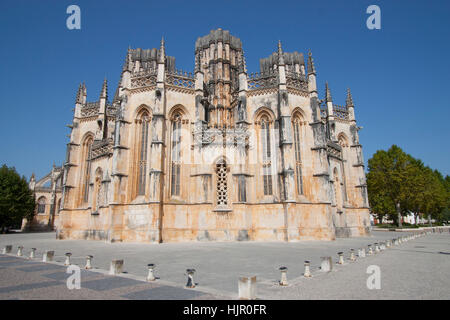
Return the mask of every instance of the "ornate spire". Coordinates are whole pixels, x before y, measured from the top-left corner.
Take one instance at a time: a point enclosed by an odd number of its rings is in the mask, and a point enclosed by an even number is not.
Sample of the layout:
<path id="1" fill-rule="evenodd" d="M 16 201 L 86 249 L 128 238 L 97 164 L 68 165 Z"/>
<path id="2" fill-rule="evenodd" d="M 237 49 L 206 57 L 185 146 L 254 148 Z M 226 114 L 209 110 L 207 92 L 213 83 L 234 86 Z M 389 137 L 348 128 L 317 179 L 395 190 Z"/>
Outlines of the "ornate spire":
<path id="1" fill-rule="evenodd" d="M 194 73 L 201 71 L 201 67 L 200 54 L 201 54 L 199 50 L 195 55 L 195 64 Z"/>
<path id="2" fill-rule="evenodd" d="M 279 39 L 278 44 L 278 65 L 283 65 L 285 64 L 284 61 L 282 46 L 281 47 L 281 42 Z"/>
<path id="3" fill-rule="evenodd" d="M 129 47 L 127 51 L 127 53 L 123 67 L 123 71 L 131 71 L 130 65 L 131 59 L 131 48 Z"/>
<path id="4" fill-rule="evenodd" d="M 239 58 L 239 73 L 246 73 L 247 71 L 246 62 L 244 52 L 245 51 L 241 50 Z"/>
<path id="5" fill-rule="evenodd" d="M 82 84 L 82 94 L 85 98 L 87 95 L 87 91 L 86 86 L 84 81 Z"/>
<path id="6" fill-rule="evenodd" d="M 104 98 L 107 99 L 108 94 L 107 81 L 106 77 L 105 77 L 102 88 L 100 96 L 100 98 Z"/>
<path id="7" fill-rule="evenodd" d="M 82 104 L 82 100 L 83 90 L 82 92 L 83 88 L 81 82 L 80 85 L 79 85 L 76 97 L 76 103 L 78 104 Z"/>
<path id="8" fill-rule="evenodd" d="M 311 51 L 309 49 L 308 56 L 308 66 L 307 64 L 308 70 L 308 74 L 315 74 L 316 72 L 313 60 Z"/>
<path id="9" fill-rule="evenodd" d="M 33 172 L 30 178 L 30 181 L 35 181 L 35 173 Z"/>
<path id="10" fill-rule="evenodd" d="M 347 92 L 346 105 L 348 107 L 354 107 L 354 105 L 352 97 L 350 90 L 350 88 L 347 88 Z"/>
<path id="11" fill-rule="evenodd" d="M 328 82 L 326 82 L 325 85 L 325 95 L 326 93 L 325 100 L 327 102 L 332 102 L 332 99 L 330 90 L 328 84 Z"/>
<path id="12" fill-rule="evenodd" d="M 159 56 L 158 62 L 160 63 L 164 63 L 165 61 L 165 42 L 163 37 L 162 37 L 160 45 Z"/>

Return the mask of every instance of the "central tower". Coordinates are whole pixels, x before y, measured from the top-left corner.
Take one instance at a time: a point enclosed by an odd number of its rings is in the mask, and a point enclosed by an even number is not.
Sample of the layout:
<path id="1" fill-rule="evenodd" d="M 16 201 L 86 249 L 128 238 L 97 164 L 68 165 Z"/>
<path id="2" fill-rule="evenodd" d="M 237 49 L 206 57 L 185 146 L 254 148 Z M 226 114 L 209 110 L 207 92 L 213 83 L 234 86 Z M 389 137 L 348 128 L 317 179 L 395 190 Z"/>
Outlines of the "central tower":
<path id="1" fill-rule="evenodd" d="M 234 109 L 232 105 L 233 97 L 237 97 L 239 85 L 238 71 L 239 60 L 242 54 L 242 45 L 241 40 L 229 34 L 229 31 L 219 29 L 211 31 L 208 35 L 198 38 L 195 45 L 196 65 L 197 70 L 202 72 L 204 76 L 204 94 L 205 98 L 203 103 L 205 114 L 205 122 L 211 127 L 225 128 L 234 126 Z"/>

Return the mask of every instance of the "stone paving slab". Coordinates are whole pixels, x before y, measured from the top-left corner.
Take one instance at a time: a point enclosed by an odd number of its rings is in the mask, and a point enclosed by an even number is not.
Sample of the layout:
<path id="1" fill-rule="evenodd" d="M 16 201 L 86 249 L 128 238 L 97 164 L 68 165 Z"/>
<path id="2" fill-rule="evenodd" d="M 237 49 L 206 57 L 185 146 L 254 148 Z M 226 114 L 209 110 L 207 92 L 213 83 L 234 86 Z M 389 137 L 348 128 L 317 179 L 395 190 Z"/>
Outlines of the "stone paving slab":
<path id="1" fill-rule="evenodd" d="M 12 286 L 0 287 L 0 293 L 10 293 L 14 291 L 23 291 L 32 289 L 36 289 L 48 287 L 58 285 L 61 283 L 57 281 L 44 281 L 46 282 L 41 282 L 29 284 L 21 284 L 14 286 Z"/>
<path id="2" fill-rule="evenodd" d="M 38 263 L 19 257 L 0 255 L 1 258 L 7 258 L 9 262 L 0 273 L 0 300 L 33 299 L 47 299 L 51 300 L 66 299 L 108 299 L 119 300 L 128 299 L 151 300 L 162 300 L 175 299 L 179 300 L 194 299 L 218 299 L 218 297 L 198 291 L 185 289 L 176 286 L 172 287 L 154 282 L 150 283 L 136 280 L 122 276 L 114 276 L 106 275 L 107 270 L 81 270 L 81 289 L 69 290 L 66 285 L 66 280 L 71 274 L 66 273 L 67 267 L 51 263 Z"/>
<path id="3" fill-rule="evenodd" d="M 68 277 L 71 275 L 67 273 L 66 272 L 66 268 L 64 268 L 64 270 L 57 272 L 41 275 L 46 278 L 48 278 L 54 280 L 62 281 L 66 282 Z M 80 278 L 82 279 L 99 277 L 95 273 L 89 272 L 85 270 L 81 270 L 80 274 Z"/>
<path id="4" fill-rule="evenodd" d="M 23 263 L 32 262 L 21 257 L 22 263 L 17 262 L 18 257 L 0 255 L 0 267 L 2 261 L 7 264 L 0 271 L 0 287 L 12 287 L 1 273 L 15 271 L 8 276 L 19 280 L 27 274 L 36 278 L 25 280 L 45 286 L 37 289 L 14 290 L 15 294 L 0 293 L 0 299 L 40 299 L 44 296 L 61 299 L 237 299 L 237 284 L 239 276 L 256 275 L 258 282 L 258 297 L 265 299 L 384 299 L 421 299 L 425 297 L 432 299 L 449 299 L 450 277 L 450 234 L 433 234 L 410 241 L 372 256 L 353 262 L 348 261 L 350 248 L 357 249 L 373 243 L 409 234 L 404 232 L 384 232 L 378 231 L 370 237 L 339 239 L 335 241 L 273 242 L 181 243 L 152 244 L 132 243 L 107 243 L 98 241 L 54 240 L 54 233 L 0 235 L 0 248 L 7 244 L 13 244 L 13 253 L 19 244 L 24 246 L 24 256 L 31 246 L 38 247 L 37 253 L 55 249 L 56 261 L 63 261 L 65 252 L 73 252 L 71 260 L 80 267 L 84 267 L 86 254 L 94 254 L 93 265 L 96 269 L 88 272 L 93 278 L 82 279 L 82 289 L 69 292 L 63 281 L 65 273 L 56 274 L 55 269 L 42 267 L 43 263 L 25 267 Z M 382 294 L 366 289 L 367 267 L 372 264 L 379 265 L 383 273 L 384 290 Z M 115 258 L 124 259 L 124 268 L 127 273 L 118 277 L 106 276 L 110 261 Z M 333 257 L 333 273 L 321 273 L 319 269 L 321 255 Z M 186 277 L 185 272 L 187 268 L 196 268 L 195 281 L 199 284 L 195 289 L 185 289 Z M 156 276 L 162 279 L 151 283 L 140 281 L 145 279 L 148 263 L 156 263 Z M 280 275 L 278 268 L 283 265 L 288 267 L 289 287 L 278 286 Z M 303 278 L 303 260 L 311 260 L 312 279 Z M 339 250 L 344 252 L 346 262 L 343 266 L 335 264 Z M 60 285 L 45 287 L 51 278 L 59 281 Z M 56 264 L 43 264 L 51 267 Z"/>
<path id="5" fill-rule="evenodd" d="M 98 280 L 83 281 L 83 287 L 97 291 L 101 291 L 110 290 L 122 287 L 131 286 L 135 286 L 139 284 L 140 284 L 140 282 L 130 279 L 119 277 L 109 277 L 111 278 L 96 279 Z"/>
<path id="6" fill-rule="evenodd" d="M 137 300 L 186 300 L 205 295 L 203 293 L 196 291 L 167 286 L 161 286 L 152 289 L 148 289 L 140 291 L 130 293 L 122 296 L 128 299 Z"/>
<path id="7" fill-rule="evenodd" d="M 57 265 L 49 264 L 29 265 L 27 264 L 23 267 L 19 267 L 15 269 L 18 270 L 25 272 L 31 272 L 46 271 L 58 269 L 61 269 L 62 267 Z"/>

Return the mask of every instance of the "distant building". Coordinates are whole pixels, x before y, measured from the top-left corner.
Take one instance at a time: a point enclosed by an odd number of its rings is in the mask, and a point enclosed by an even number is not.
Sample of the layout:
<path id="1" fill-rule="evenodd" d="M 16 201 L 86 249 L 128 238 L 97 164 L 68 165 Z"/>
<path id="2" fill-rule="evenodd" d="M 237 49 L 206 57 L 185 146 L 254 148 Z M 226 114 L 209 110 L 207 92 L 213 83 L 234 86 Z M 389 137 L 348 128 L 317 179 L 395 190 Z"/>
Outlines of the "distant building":
<path id="1" fill-rule="evenodd" d="M 166 56 L 164 40 L 158 49 L 128 49 L 119 83 L 112 100 L 108 100 L 108 86 L 105 78 L 98 101 L 88 102 L 85 84 L 80 85 L 77 95 L 71 133 L 64 166 L 63 201 L 57 228 L 57 237 L 61 239 L 98 239 L 110 241 L 141 241 L 145 242 L 196 241 L 269 240 L 291 241 L 368 235 L 370 227 L 367 193 L 362 152 L 351 93 L 348 89 L 345 105 L 334 105 L 329 86 L 325 83 L 324 98 L 319 100 L 316 82 L 316 70 L 310 52 L 305 63 L 303 54 L 296 52 L 284 53 L 280 42 L 274 54 L 260 60 L 260 73 L 248 74 L 241 40 L 219 28 L 198 39 L 195 45 L 195 66 L 193 74 L 176 70 L 174 57 Z"/>
<path id="2" fill-rule="evenodd" d="M 28 221 L 25 218 L 22 222 L 22 231 L 46 231 L 53 230 L 59 216 L 59 212 L 61 204 L 63 172 L 63 168 L 59 167 L 53 166 L 52 171 L 36 182 L 34 173 L 30 178 L 29 187 L 32 191 L 35 197 L 37 203 L 34 217 L 32 221 Z"/>

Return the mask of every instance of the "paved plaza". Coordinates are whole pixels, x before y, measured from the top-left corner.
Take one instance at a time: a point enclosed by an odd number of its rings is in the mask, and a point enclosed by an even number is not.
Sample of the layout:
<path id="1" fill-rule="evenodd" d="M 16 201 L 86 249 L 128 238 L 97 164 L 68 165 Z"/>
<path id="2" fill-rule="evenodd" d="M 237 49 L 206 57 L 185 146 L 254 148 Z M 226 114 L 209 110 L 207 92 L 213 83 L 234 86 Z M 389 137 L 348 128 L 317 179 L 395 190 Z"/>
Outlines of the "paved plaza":
<path id="1" fill-rule="evenodd" d="M 410 234 L 405 232 L 373 231 L 371 237 L 338 239 L 334 241 L 272 242 L 208 242 L 151 244 L 137 243 L 108 243 L 97 241 L 69 240 L 55 240 L 55 233 L 33 233 L 0 235 L 0 248 L 13 244 L 12 255 L 0 255 L 0 299 L 182 299 L 238 299 L 238 277 L 243 276 L 257 276 L 257 297 L 261 299 L 450 299 L 450 234 L 447 229 L 444 233 L 434 233 L 417 238 L 364 258 L 357 258 L 356 262 L 349 261 L 350 249 L 356 249 L 381 241 Z M 66 252 L 72 252 L 71 263 L 84 268 L 86 255 L 93 255 L 93 271 L 83 270 L 81 274 L 81 289 L 68 290 L 65 280 L 70 276 L 63 265 Z M 369 290 L 367 286 L 367 268 L 372 265 L 379 266 L 381 273 L 381 288 Z M 124 274 L 110 277 L 107 273 L 112 259 L 124 259 Z M 185 271 L 189 268 L 196 268 L 195 281 L 197 285 L 195 289 L 184 288 L 187 278 Z M 326 273 L 319 271 L 322 256 L 331 256 L 333 260 L 333 271 Z M 23 253 L 26 258 L 33 247 L 37 248 L 35 260 L 14 256 L 19 245 L 24 246 Z M 149 262 L 156 265 L 155 274 L 158 279 L 153 282 L 145 282 Z M 289 285 L 285 287 L 279 286 L 280 266 L 286 266 Z M 42 254 L 47 250 L 55 250 L 54 263 L 42 263 Z M 303 278 L 305 260 L 311 261 L 312 278 Z M 336 264 L 339 251 L 344 252 L 345 265 Z"/>

